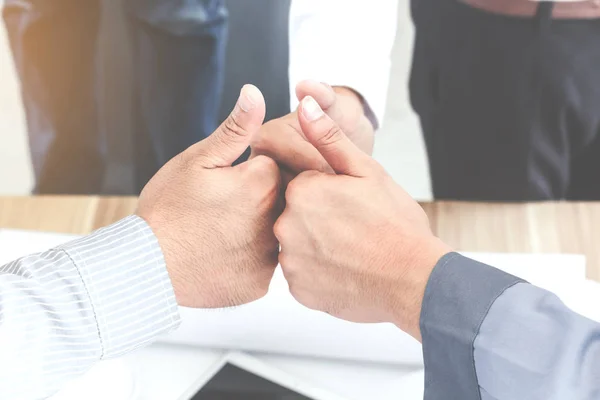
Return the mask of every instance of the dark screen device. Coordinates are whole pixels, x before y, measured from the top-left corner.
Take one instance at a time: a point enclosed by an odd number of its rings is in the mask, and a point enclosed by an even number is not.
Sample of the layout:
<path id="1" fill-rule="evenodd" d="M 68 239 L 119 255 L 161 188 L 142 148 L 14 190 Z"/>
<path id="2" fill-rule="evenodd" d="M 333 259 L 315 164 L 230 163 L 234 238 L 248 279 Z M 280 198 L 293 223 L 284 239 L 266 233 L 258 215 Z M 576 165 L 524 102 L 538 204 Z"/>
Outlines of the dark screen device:
<path id="1" fill-rule="evenodd" d="M 316 387 L 276 368 L 271 367 L 255 357 L 242 353 L 229 353 L 207 371 L 179 400 L 347 400 L 339 396 Z"/>
<path id="2" fill-rule="evenodd" d="M 193 396 L 191 400 L 317 400 L 303 395 L 297 392 L 268 380 L 229 363 L 227 363 L 215 376 Z"/>

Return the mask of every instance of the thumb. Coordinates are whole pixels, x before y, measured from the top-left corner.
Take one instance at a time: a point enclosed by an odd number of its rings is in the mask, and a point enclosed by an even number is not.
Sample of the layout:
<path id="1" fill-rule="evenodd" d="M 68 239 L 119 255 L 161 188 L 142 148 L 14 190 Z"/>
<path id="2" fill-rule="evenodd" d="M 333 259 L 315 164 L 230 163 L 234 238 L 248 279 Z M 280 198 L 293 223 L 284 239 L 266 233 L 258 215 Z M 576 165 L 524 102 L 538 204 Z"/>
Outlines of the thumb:
<path id="1" fill-rule="evenodd" d="M 342 113 L 338 108 L 337 99 L 337 95 L 333 88 L 328 84 L 319 82 L 315 80 L 305 80 L 298 83 L 296 87 L 296 95 L 300 103 L 305 97 L 309 96 L 313 97 L 325 112 L 337 122 L 337 116 Z"/>
<path id="2" fill-rule="evenodd" d="M 363 177 L 369 175 L 374 169 L 375 161 L 351 142 L 341 129 L 322 109 L 313 97 L 307 96 L 302 101 L 299 108 L 298 117 L 303 132 L 309 142 L 320 152 L 323 157 L 337 174 L 341 174 L 358 177 Z"/>
<path id="3" fill-rule="evenodd" d="M 261 127 L 265 118 L 266 108 L 264 98 L 259 89 L 252 85 L 245 85 L 241 90 L 239 98 L 233 111 L 211 136 L 201 142 L 194 145 L 192 150 L 201 161 L 202 166 L 206 168 L 217 168 L 231 166 L 246 150 L 249 146 L 253 136 Z"/>
<path id="4" fill-rule="evenodd" d="M 335 121 L 343 126 L 345 121 L 348 117 L 359 116 L 364 113 L 364 109 L 354 107 L 348 112 L 348 105 L 344 103 L 340 100 L 344 100 L 344 95 L 339 95 L 330 85 L 313 80 L 303 80 L 296 87 L 296 96 L 300 101 L 308 96 L 312 96 L 317 102 L 323 110 L 328 115 Z M 352 107 L 355 103 L 351 103 Z"/>

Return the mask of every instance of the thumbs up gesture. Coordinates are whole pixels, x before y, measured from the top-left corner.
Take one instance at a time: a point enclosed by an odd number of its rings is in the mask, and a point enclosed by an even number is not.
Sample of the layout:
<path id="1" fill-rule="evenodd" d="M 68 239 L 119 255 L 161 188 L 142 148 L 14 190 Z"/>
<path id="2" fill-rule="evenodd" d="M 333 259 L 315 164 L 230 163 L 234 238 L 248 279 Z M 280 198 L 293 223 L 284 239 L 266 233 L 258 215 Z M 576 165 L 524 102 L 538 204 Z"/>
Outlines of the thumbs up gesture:
<path id="1" fill-rule="evenodd" d="M 298 114 L 300 125 L 305 136 L 332 168 L 335 174 L 312 171 L 302 173 L 290 183 L 286 191 L 286 209 L 275 224 L 275 233 L 281 244 L 279 259 L 293 295 L 299 302 L 310 308 L 326 312 L 340 318 L 355 322 L 391 322 L 418 338 L 419 334 L 419 316 L 423 294 L 431 272 L 437 261 L 451 249 L 433 236 L 430 229 L 427 216 L 419 205 L 369 156 L 355 146 L 329 116 L 325 114 L 313 98 L 307 97 L 302 101 Z"/>
<path id="2" fill-rule="evenodd" d="M 163 252 L 179 305 L 198 308 L 211 308 L 233 306 L 253 301 L 265 295 L 276 266 L 279 246 L 273 232 L 273 225 L 280 212 L 277 208 L 279 193 L 280 175 L 276 162 L 262 155 L 235 167 L 230 166 L 247 148 L 266 117 L 264 97 L 256 87 L 247 84 L 242 90 L 237 105 L 227 120 L 207 139 L 194 145 L 167 163 L 145 187 L 140 197 L 137 214 L 147 221 L 158 239 Z"/>

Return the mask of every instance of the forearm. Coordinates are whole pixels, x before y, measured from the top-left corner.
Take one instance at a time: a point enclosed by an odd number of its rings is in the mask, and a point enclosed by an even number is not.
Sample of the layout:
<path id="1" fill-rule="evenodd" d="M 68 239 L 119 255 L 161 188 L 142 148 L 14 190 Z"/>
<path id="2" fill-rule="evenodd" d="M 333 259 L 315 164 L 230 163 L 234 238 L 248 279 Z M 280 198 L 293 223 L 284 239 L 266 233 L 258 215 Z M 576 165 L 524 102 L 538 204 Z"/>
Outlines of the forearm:
<path id="1" fill-rule="evenodd" d="M 173 292 L 160 247 L 149 227 L 139 217 L 132 217 L 81 239 L 41 254 L 32 255 L 0 267 L 0 393 L 7 398 L 32 399 L 45 398 L 56 392 L 67 382 L 84 373 L 99 360 L 119 356 L 143 345 L 174 328 L 179 320 Z"/>
<path id="2" fill-rule="evenodd" d="M 434 269 L 426 290 L 421 316 L 421 320 L 427 383 L 425 400 L 443 398 L 467 400 L 482 399 L 507 400 L 517 398 L 553 400 L 566 398 L 593 399 L 600 391 L 600 381 L 595 378 L 600 368 L 600 325 L 571 311 L 553 294 L 528 284 L 517 278 L 490 267 L 454 254 L 444 257 Z"/>

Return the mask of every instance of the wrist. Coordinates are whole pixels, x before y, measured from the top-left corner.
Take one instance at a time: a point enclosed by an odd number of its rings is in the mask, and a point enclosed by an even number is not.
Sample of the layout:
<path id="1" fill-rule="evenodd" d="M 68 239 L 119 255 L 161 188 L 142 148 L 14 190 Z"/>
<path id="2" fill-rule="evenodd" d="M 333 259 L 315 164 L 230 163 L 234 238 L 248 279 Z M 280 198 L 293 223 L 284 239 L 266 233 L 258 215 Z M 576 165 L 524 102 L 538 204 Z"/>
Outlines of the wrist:
<path id="1" fill-rule="evenodd" d="M 343 99 L 345 106 L 351 108 L 355 112 L 357 112 L 361 115 L 365 116 L 365 107 L 364 98 L 356 91 L 348 87 L 344 86 L 335 86 L 331 89 L 339 96 Z"/>
<path id="2" fill-rule="evenodd" d="M 447 245 L 438 238 L 432 236 L 423 239 L 411 254 L 404 254 L 397 257 L 398 267 L 397 288 L 393 293 L 391 314 L 393 319 L 391 322 L 421 342 L 420 318 L 424 295 L 429 279 L 439 260 L 445 255 L 453 251 L 451 247 Z"/>
<path id="3" fill-rule="evenodd" d="M 156 239 L 164 260 L 165 266 L 172 286 L 174 291 L 177 303 L 181 305 L 185 302 L 182 282 L 186 281 L 177 268 L 178 264 L 176 257 L 177 252 L 174 248 L 173 237 L 168 232 L 168 228 L 165 228 L 166 222 L 162 217 L 160 213 L 155 213 L 153 209 L 142 209 L 138 208 L 136 212 L 137 216 L 145 221 Z"/>
<path id="4" fill-rule="evenodd" d="M 379 127 L 379 122 L 376 116 L 366 100 L 360 93 L 351 88 L 343 86 L 334 86 L 333 89 L 337 95 L 341 96 L 346 99 L 350 102 L 355 106 L 357 110 L 360 110 L 360 114 L 362 118 L 368 124 L 371 131 L 376 131 Z"/>
<path id="5" fill-rule="evenodd" d="M 360 94 L 351 88 L 336 85 L 333 89 L 337 96 L 340 109 L 343 110 L 344 119 L 345 123 L 342 124 L 344 131 L 351 141 L 367 154 L 372 155 L 374 144 L 374 134 L 377 123 L 376 119 L 370 118 L 370 109 L 368 105 Z"/>
<path id="6" fill-rule="evenodd" d="M 335 86 L 331 88 L 333 88 L 334 92 L 339 95 L 346 96 L 355 100 L 359 103 L 357 104 L 362 104 L 363 100 L 362 96 L 359 93 L 352 89 L 348 87 L 344 86 Z"/>

